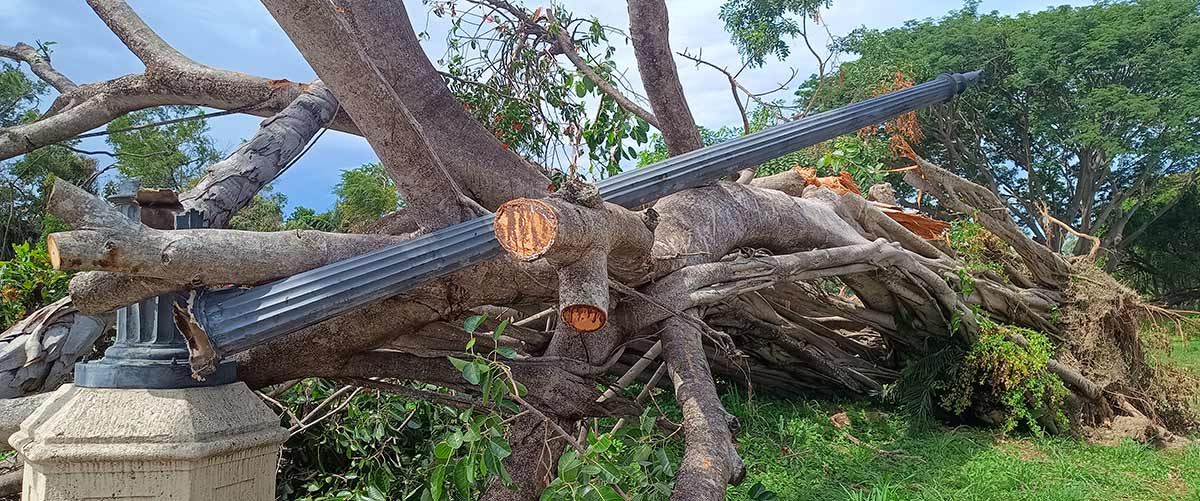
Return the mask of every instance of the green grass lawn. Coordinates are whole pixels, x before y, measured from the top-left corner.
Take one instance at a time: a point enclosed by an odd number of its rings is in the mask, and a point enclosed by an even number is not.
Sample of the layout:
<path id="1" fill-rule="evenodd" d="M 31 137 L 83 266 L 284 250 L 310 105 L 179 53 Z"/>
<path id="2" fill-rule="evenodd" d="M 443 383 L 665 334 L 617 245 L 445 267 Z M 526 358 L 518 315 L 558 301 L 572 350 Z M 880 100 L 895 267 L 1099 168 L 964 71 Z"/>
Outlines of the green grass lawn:
<path id="1" fill-rule="evenodd" d="M 1167 362 L 1178 367 L 1187 368 L 1200 375 L 1200 337 L 1193 336 L 1186 341 L 1177 339 L 1172 341 L 1172 349 L 1167 353 L 1159 354 L 1159 359 Z"/>
<path id="2" fill-rule="evenodd" d="M 799 402 L 759 400 L 749 405 L 735 398 L 726 398 L 729 409 L 741 419 L 740 452 L 749 469 L 747 482 L 730 492 L 730 499 L 751 499 L 747 492 L 757 482 L 784 499 L 873 499 L 970 500 L 1200 499 L 1200 447 L 1162 452 L 1130 441 L 1114 448 L 1063 438 L 1005 438 L 985 430 L 963 427 L 952 429 L 934 425 L 913 426 L 906 416 L 879 411 L 860 403 Z M 839 430 L 828 417 L 844 410 L 851 424 Z M 856 437 L 862 444 L 855 444 L 849 437 Z"/>
<path id="3" fill-rule="evenodd" d="M 725 400 L 728 410 L 738 416 L 742 425 L 738 438 L 742 457 L 748 466 L 747 482 L 730 490 L 730 499 L 749 500 L 752 487 L 758 482 L 784 500 L 1080 500 L 1200 500 L 1200 446 L 1194 445 L 1182 450 L 1159 450 L 1129 441 L 1114 447 L 1091 444 L 1068 438 L 1005 437 L 985 429 L 913 423 L 908 416 L 883 410 L 868 402 L 783 401 L 760 399 L 749 402 L 730 394 Z M 1200 372 L 1200 339 L 1185 343 L 1178 341 L 1166 360 Z M 844 411 L 851 423 L 841 429 L 835 426 L 829 417 Z"/>

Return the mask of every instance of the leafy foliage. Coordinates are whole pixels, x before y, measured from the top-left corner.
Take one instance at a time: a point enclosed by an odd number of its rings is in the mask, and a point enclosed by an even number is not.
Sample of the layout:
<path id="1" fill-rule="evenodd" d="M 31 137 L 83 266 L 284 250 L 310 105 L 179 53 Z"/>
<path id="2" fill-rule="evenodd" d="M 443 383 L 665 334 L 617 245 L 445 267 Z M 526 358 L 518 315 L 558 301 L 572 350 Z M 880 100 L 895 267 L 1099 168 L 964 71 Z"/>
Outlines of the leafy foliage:
<path id="1" fill-rule="evenodd" d="M 506 487 L 512 482 L 502 461 L 511 455 L 511 447 L 507 441 L 501 412 L 516 413 L 520 406 L 510 397 L 526 394 L 525 386 L 515 380 L 502 360 L 516 357 L 515 349 L 499 346 L 499 340 L 508 324 L 508 320 L 502 320 L 490 335 L 494 348 L 486 354 L 476 352 L 476 332 L 486 319 L 486 315 L 475 315 L 464 320 L 464 329 L 471 337 L 465 348 L 471 360 L 449 357 L 450 362 L 469 384 L 479 386 L 481 407 L 490 411 L 467 409 L 458 414 L 458 421 L 433 447 L 435 461 L 429 476 L 428 491 L 421 496 L 436 501 L 450 497 L 451 491 L 461 498 L 477 499 L 481 488 L 485 488 L 492 477 L 498 477 Z"/>
<path id="2" fill-rule="evenodd" d="M 42 95 L 46 92 L 48 86 L 39 80 L 31 79 L 17 66 L 6 61 L 0 63 L 0 127 L 7 127 L 11 125 L 27 121 L 31 112 L 36 109 Z"/>
<path id="3" fill-rule="evenodd" d="M 95 161 L 69 150 L 76 143 L 68 141 L 63 145 L 52 145 L 31 152 L 16 159 L 0 164 L 0 219 L 3 223 L 3 229 L 0 233 L 0 259 L 13 258 L 12 247 L 22 242 L 33 244 L 46 233 L 45 199 L 53 178 L 58 177 L 88 189 L 92 188 L 90 181 L 95 173 Z M 34 120 L 38 117 L 37 107 L 49 87 L 38 80 L 30 79 L 20 68 L 0 61 L 0 129 Z"/>
<path id="4" fill-rule="evenodd" d="M 428 452 L 429 437 L 446 429 L 457 412 L 444 406 L 382 393 L 362 392 L 352 397 L 344 410 L 291 437 L 286 445 L 280 472 L 278 493 L 282 498 L 314 501 L 337 500 L 361 500 L 416 499 L 424 488 L 430 456 Z M 279 398 L 291 413 L 301 416 L 311 412 L 337 389 L 338 385 L 326 380 L 309 379 L 294 387 Z"/>
<path id="5" fill-rule="evenodd" d="M 557 467 L 558 476 L 552 481 L 542 495 L 543 500 L 563 500 L 622 499 L 621 492 L 631 499 L 665 499 L 670 496 L 675 467 L 667 452 L 668 440 L 656 427 L 656 413 L 649 409 L 640 416 L 637 426 L 624 426 L 613 432 L 602 433 L 590 432 L 587 437 L 585 453 L 581 455 L 571 447 L 560 457 Z"/>
<path id="6" fill-rule="evenodd" d="M 976 1 L 941 18 L 907 22 L 903 27 L 884 30 L 860 28 L 838 43 L 840 50 L 861 55 L 819 85 L 814 80 L 803 86 L 798 98 L 804 102 L 819 88 L 816 109 L 825 109 L 870 97 L 876 87 L 899 71 L 920 82 L 943 72 L 985 69 L 986 81 L 952 103 L 919 113 L 919 122 L 929 137 L 912 145 L 918 153 L 992 189 L 1011 201 L 1011 208 L 1022 224 L 1039 238 L 1049 234 L 1052 247 L 1061 244 L 1061 231 L 1043 227 L 1035 204 L 1047 203 L 1051 214 L 1085 232 L 1100 233 L 1113 220 L 1134 206 L 1123 205 L 1129 194 L 1173 174 L 1194 168 L 1200 156 L 1200 140 L 1193 117 L 1200 115 L 1200 65 L 1196 65 L 1200 36 L 1200 10 L 1195 0 L 1144 0 L 1128 2 L 1106 2 L 1080 7 L 1060 7 L 1012 17 L 980 12 Z"/>
<path id="7" fill-rule="evenodd" d="M 649 139 L 646 149 L 639 152 L 637 165 L 640 167 L 648 165 L 664 160 L 669 157 L 664 138 L 660 133 L 654 133 Z M 704 147 L 711 146 L 739 137 L 740 133 L 735 129 L 727 126 L 716 129 L 710 129 L 703 126 L 697 126 Z"/>
<path id="8" fill-rule="evenodd" d="M 1000 261 L 1003 243 L 974 219 L 961 218 L 952 221 L 947 236 L 951 247 L 963 263 L 963 271 L 969 273 L 988 271 L 994 272 L 998 276 L 1005 276 L 1003 266 Z M 969 296 L 972 292 L 962 289 L 963 296 Z"/>
<path id="9" fill-rule="evenodd" d="M 402 206 L 396 186 L 380 163 L 368 163 L 357 168 L 342 171 L 340 182 L 335 186 L 334 191 L 338 198 L 336 208 L 342 229 L 353 232 L 362 230 L 368 225 L 377 221 L 381 216 L 396 210 Z"/>
<path id="10" fill-rule="evenodd" d="M 109 132 L 107 139 L 118 159 L 116 167 L 122 176 L 139 179 L 143 186 L 181 191 L 191 186 L 206 166 L 219 160 L 220 154 L 207 134 L 209 129 L 206 120 L 186 120 L 159 126 L 130 129 L 164 121 L 195 116 L 200 113 L 200 108 L 192 106 L 164 106 L 129 113 L 110 122 L 106 128 Z"/>
<path id="11" fill-rule="evenodd" d="M 1181 175 L 1147 195 L 1143 209 L 1136 211 L 1125 228 L 1124 237 L 1134 240 L 1121 257 L 1116 272 L 1117 276 L 1153 301 L 1166 304 L 1175 308 L 1200 309 L 1200 274 L 1196 265 L 1200 262 L 1200 248 L 1193 243 L 1200 240 L 1200 187 L 1187 184 Z"/>
<path id="12" fill-rule="evenodd" d="M 801 34 L 803 30 L 802 24 L 806 18 L 817 18 L 820 8 L 827 8 L 832 4 L 832 0 L 729 0 L 720 8 L 719 15 L 744 61 L 752 67 L 759 67 L 764 65 L 767 56 L 775 56 L 781 61 L 786 59 L 790 53 L 790 40 Z"/>
<path id="13" fill-rule="evenodd" d="M 981 336 L 970 349 L 954 372 L 954 378 L 942 400 L 943 407 L 959 416 L 970 409 L 982 412 L 999 411 L 1002 418 L 1001 430 L 1008 433 L 1022 424 L 1038 436 L 1044 432 L 1039 420 L 1049 415 L 1049 419 L 1066 427 L 1066 417 L 1061 411 L 1067 391 L 1061 380 L 1047 369 L 1047 363 L 1053 352 L 1053 346 L 1044 334 L 1024 328 L 997 324 L 980 315 Z M 1028 342 L 1026 347 L 1013 340 L 1014 335 L 1022 336 Z"/>
<path id="14" fill-rule="evenodd" d="M 561 7 L 552 7 L 555 23 L 542 14 L 542 7 L 531 17 L 540 28 L 533 31 L 520 22 L 476 4 L 460 12 L 455 2 L 431 2 L 433 15 L 451 18 L 452 24 L 447 39 L 448 53 L 437 62 L 445 66 L 446 83 L 468 112 L 488 128 L 503 145 L 550 168 L 565 171 L 587 164 L 588 171 L 595 177 L 604 177 L 621 171 L 621 161 L 638 158 L 636 149 L 624 143 L 630 140 L 639 145 L 648 141 L 649 124 L 620 107 L 587 77 L 556 57 L 559 51 L 553 35 L 565 30 L 575 48 L 590 67 L 611 85 L 627 87 L 613 59 L 616 49 L 608 41 L 610 35 L 625 36 L 622 32 L 601 24 L 599 20 L 575 18 Z"/>
<path id="15" fill-rule="evenodd" d="M 255 196 L 250 204 L 238 211 L 229 221 L 229 225 L 232 229 L 263 232 L 280 230 L 284 227 L 283 208 L 287 200 L 286 194 L 273 192 L 272 186 L 268 185 Z"/>
<path id="16" fill-rule="evenodd" d="M 14 255 L 10 260 L 0 261 L 0 331 L 20 320 L 40 307 L 62 298 L 67 294 L 67 284 L 70 278 L 70 274 L 56 270 L 51 266 L 48 254 L 44 245 L 31 246 L 27 241 L 12 246 Z"/>

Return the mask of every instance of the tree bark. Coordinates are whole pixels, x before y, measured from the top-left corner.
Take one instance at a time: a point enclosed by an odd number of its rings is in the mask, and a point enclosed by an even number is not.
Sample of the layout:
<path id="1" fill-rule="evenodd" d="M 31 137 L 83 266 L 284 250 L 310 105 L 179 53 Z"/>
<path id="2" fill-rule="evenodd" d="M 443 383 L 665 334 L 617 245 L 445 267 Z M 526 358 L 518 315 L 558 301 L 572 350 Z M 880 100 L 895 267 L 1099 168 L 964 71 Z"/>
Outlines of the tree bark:
<path id="1" fill-rule="evenodd" d="M 366 53 L 363 42 L 350 31 L 349 25 L 330 3 L 310 3 L 299 0 L 263 0 L 264 4 L 319 76 L 330 88 L 358 126 L 403 195 L 416 223 L 425 231 L 432 231 L 480 215 L 481 209 L 459 189 L 458 183 L 429 146 L 422 129 Z"/>
<path id="2" fill-rule="evenodd" d="M 90 0 L 89 4 L 97 14 L 146 66 L 145 73 L 128 75 L 111 80 L 80 85 L 62 92 L 42 117 L 33 122 L 17 125 L 0 130 L 0 160 L 11 158 L 44 146 L 64 141 L 103 125 L 129 112 L 160 105 L 196 105 L 269 117 L 279 112 L 307 89 L 307 85 L 282 79 L 272 80 L 238 72 L 212 68 L 188 59 L 162 40 L 121 0 Z M 343 114 L 339 114 L 329 126 L 336 129 L 357 134 L 358 128 Z"/>
<path id="3" fill-rule="evenodd" d="M 177 284 L 187 284 L 193 287 L 259 284 L 394 244 L 403 239 L 391 236 L 330 233 L 308 230 L 261 232 L 213 229 L 157 230 L 129 220 L 106 202 L 63 180 L 57 178 L 46 208 L 49 212 L 71 223 L 77 229 L 48 236 L 47 245 L 51 261 L 56 269 L 74 271 L 97 270 L 144 276 Z"/>
<path id="4" fill-rule="evenodd" d="M 65 75 L 53 68 L 49 59 L 41 54 L 33 47 L 20 41 L 14 46 L 0 45 L 0 57 L 4 57 L 19 61 L 23 61 L 29 64 L 31 71 L 42 80 L 56 89 L 60 94 L 74 90 L 78 85 Z"/>
<path id="5" fill-rule="evenodd" d="M 701 332 L 676 317 L 663 322 L 663 354 L 675 389 L 676 399 L 684 416 L 682 425 L 685 435 L 685 451 L 676 477 L 671 499 L 677 501 L 725 500 L 726 485 L 739 483 L 745 477 L 745 467 L 733 444 L 728 415 L 720 402 L 701 342 Z"/>
<path id="6" fill-rule="evenodd" d="M 279 176 L 302 152 L 318 131 L 336 115 L 339 108 L 333 95 L 318 81 L 311 85 L 294 101 L 276 115 L 262 122 L 255 135 L 221 162 L 215 163 L 195 185 L 178 197 L 185 210 L 201 211 L 205 228 L 225 228 L 237 211 L 251 203 L 261 189 Z M 98 272 L 83 272 L 71 279 L 69 288 L 76 307 L 81 311 L 92 314 L 110 311 L 146 298 L 187 288 L 188 284 L 118 273 Z"/>
<path id="7" fill-rule="evenodd" d="M 628 0 L 628 12 L 630 23 L 630 36 L 642 81 L 654 114 L 659 119 L 658 128 L 663 135 L 668 151 L 673 156 L 704 147 L 683 91 L 668 39 L 668 14 L 664 0 Z"/>
<path id="8" fill-rule="evenodd" d="M 536 167 L 502 145 L 485 127 L 472 117 L 451 93 L 421 47 L 403 3 L 389 0 L 337 0 L 358 39 L 368 41 L 364 48 L 369 59 L 421 126 L 428 144 L 466 194 L 489 210 L 494 210 L 504 202 L 520 197 L 542 197 L 551 183 Z"/>
<path id="9" fill-rule="evenodd" d="M 904 177 L 907 182 L 921 190 L 934 195 L 946 206 L 965 215 L 973 216 L 988 230 L 1012 246 L 1029 269 L 1035 282 L 1053 289 L 1060 289 L 1066 282 L 1069 272 L 1066 261 L 1054 251 L 1029 239 L 1009 217 L 1007 206 L 987 189 L 955 175 L 923 159 L 917 158 L 920 169 L 906 172 Z"/>

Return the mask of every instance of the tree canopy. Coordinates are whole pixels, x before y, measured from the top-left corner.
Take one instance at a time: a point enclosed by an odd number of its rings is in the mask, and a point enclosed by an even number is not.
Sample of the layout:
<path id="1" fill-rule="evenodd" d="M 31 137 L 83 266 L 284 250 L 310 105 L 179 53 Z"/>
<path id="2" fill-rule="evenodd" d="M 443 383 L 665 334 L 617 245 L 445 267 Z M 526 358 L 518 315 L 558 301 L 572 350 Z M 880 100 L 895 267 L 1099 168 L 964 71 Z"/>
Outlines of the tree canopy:
<path id="1" fill-rule="evenodd" d="M 919 81 L 944 72 L 976 67 L 986 71 L 986 84 L 954 103 L 919 114 L 926 140 L 912 146 L 921 154 L 982 183 L 1006 200 L 1025 228 L 1059 250 L 1069 233 L 1042 217 L 1041 210 L 1082 232 L 1100 235 L 1115 255 L 1131 243 L 1120 238 L 1134 213 L 1156 186 L 1178 173 L 1194 171 L 1200 158 L 1200 141 L 1196 117 L 1200 116 L 1200 15 L 1197 2 L 1190 0 L 1144 0 L 1127 2 L 1105 2 L 1083 7 L 1060 7 L 1012 16 L 980 12 L 976 1 L 944 17 L 911 22 L 894 29 L 858 29 L 837 43 L 838 48 L 860 56 L 820 82 L 810 80 L 800 91 L 801 99 L 815 94 L 823 108 L 864 98 L 898 72 Z"/>

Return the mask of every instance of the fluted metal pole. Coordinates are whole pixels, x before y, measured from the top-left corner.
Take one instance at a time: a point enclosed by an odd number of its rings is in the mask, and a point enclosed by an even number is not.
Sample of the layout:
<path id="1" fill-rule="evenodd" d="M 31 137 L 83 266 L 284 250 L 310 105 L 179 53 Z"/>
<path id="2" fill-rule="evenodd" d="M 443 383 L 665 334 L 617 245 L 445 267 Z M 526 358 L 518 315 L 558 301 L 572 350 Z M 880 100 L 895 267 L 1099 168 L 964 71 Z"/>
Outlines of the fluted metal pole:
<path id="1" fill-rule="evenodd" d="M 428 280 L 453 273 L 496 256 L 502 251 L 492 232 L 491 214 L 425 235 L 390 248 L 372 252 L 249 289 L 233 289 L 202 292 L 195 298 L 192 312 L 219 355 L 226 356 L 387 297 L 394 296 Z M 944 74 L 931 81 L 859 102 L 675 157 L 604 180 L 597 185 L 601 195 L 607 201 L 631 208 L 685 189 L 700 186 L 758 164 L 917 109 L 947 101 L 981 78 L 981 71 L 959 74 Z"/>

